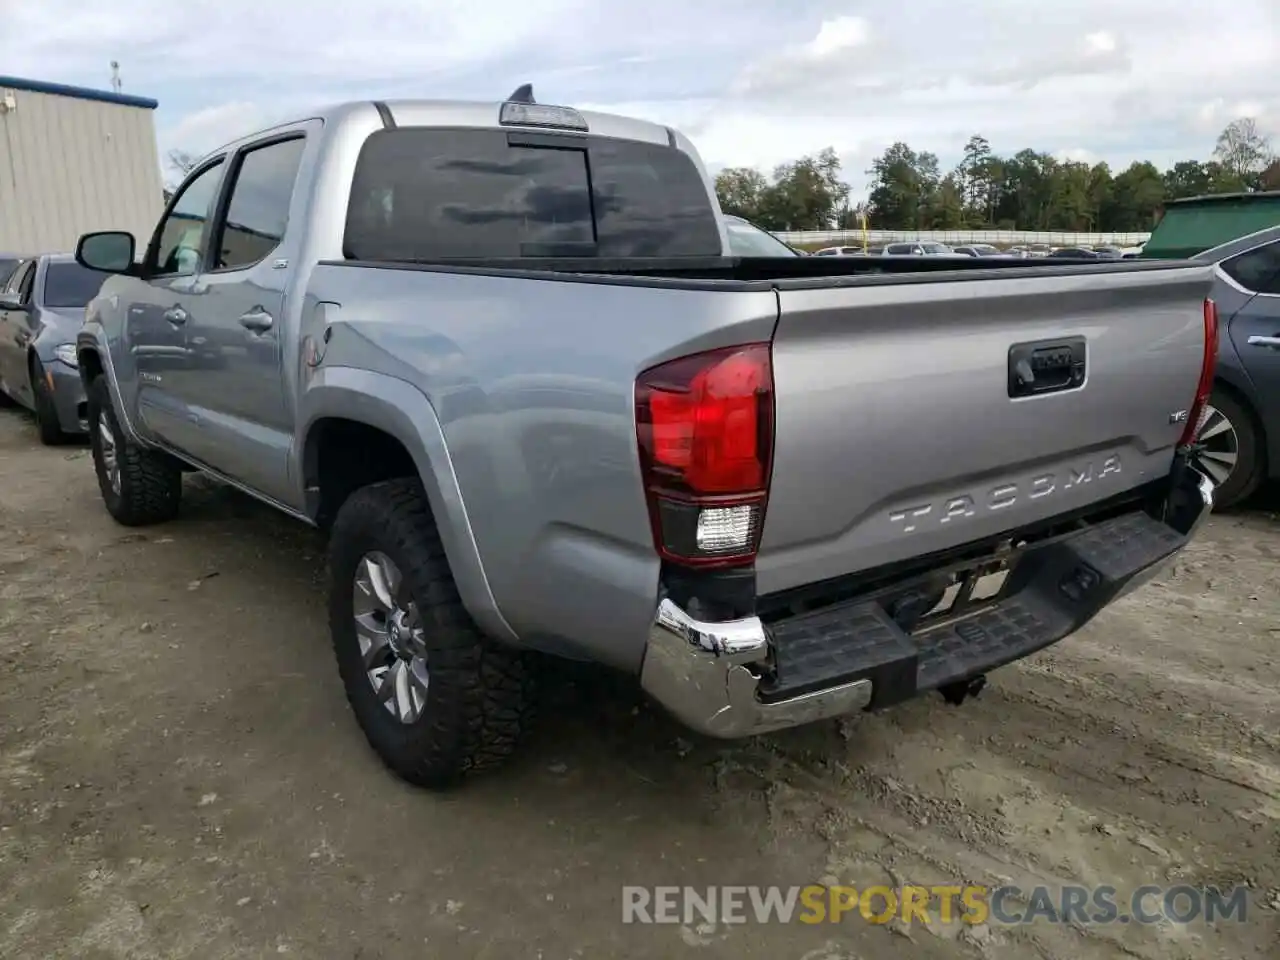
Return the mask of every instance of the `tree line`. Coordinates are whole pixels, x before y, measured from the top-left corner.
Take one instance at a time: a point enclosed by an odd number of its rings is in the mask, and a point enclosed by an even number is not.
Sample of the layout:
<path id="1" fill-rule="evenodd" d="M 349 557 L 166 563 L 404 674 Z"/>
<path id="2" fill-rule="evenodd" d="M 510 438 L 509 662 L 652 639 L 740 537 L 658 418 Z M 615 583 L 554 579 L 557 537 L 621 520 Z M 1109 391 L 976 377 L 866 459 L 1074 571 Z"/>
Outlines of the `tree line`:
<path id="1" fill-rule="evenodd" d="M 769 230 L 855 229 L 864 213 L 871 228 L 913 230 L 984 229 L 1083 232 L 1139 232 L 1151 230 L 1164 201 L 1212 193 L 1280 190 L 1280 158 L 1253 119 L 1234 120 L 1219 135 L 1211 159 L 1185 159 L 1162 171 L 1149 161 L 1136 161 L 1117 173 L 1104 162 L 1094 164 L 1062 159 L 1027 148 L 1007 157 L 996 154 L 983 136 L 970 137 L 958 166 L 944 173 L 935 154 L 895 142 L 867 170 L 871 188 L 866 203 L 851 205 L 839 158 L 831 147 L 776 168 L 770 179 L 755 168 L 725 168 L 715 180 L 722 211 L 747 218 Z"/>

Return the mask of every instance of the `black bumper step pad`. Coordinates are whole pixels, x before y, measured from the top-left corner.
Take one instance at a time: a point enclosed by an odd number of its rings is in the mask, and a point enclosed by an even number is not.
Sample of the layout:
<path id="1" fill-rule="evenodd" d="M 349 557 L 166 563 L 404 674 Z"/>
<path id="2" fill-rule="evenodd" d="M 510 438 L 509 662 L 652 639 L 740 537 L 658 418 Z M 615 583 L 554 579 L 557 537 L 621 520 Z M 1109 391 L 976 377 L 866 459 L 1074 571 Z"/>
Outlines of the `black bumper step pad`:
<path id="1" fill-rule="evenodd" d="M 900 590 L 873 599 L 843 603 L 779 621 L 769 626 L 775 653 L 775 672 L 761 684 L 761 699 L 773 702 L 863 678 L 873 680 L 872 709 L 902 701 L 920 692 L 967 679 L 1042 649 L 1076 630 L 1110 602 L 1132 577 L 1163 559 L 1183 545 L 1184 538 L 1172 528 L 1140 511 L 1116 517 L 1061 539 L 1029 548 L 1016 559 L 998 601 L 952 622 L 908 634 L 887 615 L 884 604 L 912 586 L 904 583 Z"/>

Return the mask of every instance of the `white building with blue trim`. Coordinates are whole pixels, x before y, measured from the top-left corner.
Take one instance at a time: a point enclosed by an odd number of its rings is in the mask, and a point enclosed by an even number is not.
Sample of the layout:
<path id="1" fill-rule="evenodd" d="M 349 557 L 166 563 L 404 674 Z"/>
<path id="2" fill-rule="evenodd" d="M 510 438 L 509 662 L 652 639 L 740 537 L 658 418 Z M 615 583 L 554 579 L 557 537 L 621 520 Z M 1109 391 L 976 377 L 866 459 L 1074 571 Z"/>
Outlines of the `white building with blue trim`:
<path id="1" fill-rule="evenodd" d="M 72 251 L 80 233 L 102 229 L 130 229 L 144 244 L 163 210 L 163 186 L 154 121 L 157 100 L 135 96 L 0 75 L 0 252 L 26 254 Z"/>

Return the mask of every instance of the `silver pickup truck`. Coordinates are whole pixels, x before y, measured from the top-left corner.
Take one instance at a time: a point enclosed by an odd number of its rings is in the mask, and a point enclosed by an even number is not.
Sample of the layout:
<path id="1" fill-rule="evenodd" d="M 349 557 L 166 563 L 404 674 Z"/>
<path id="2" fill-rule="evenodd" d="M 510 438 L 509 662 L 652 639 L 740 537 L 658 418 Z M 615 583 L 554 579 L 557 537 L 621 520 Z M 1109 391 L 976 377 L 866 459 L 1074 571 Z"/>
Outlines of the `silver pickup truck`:
<path id="1" fill-rule="evenodd" d="M 108 275 L 77 339 L 99 486 L 110 515 L 127 526 L 169 521 L 178 513 L 183 471 L 201 470 L 329 533 L 331 638 L 350 703 L 372 746 L 402 778 L 438 786 L 509 754 L 526 726 L 537 665 L 547 653 L 623 670 L 689 728 L 731 738 L 889 705 L 929 690 L 957 703 L 980 689 L 985 673 L 1066 637 L 1182 548 L 1211 508 L 1212 485 L 1187 464 L 1195 425 L 1212 381 L 1216 339 L 1210 267 L 1181 262 L 984 261 L 935 258 L 732 257 L 713 189 L 690 141 L 663 125 L 535 103 L 526 88 L 504 103 L 369 102 L 341 105 L 227 144 L 194 167 L 137 259 L 132 235 L 105 231 L 80 239 L 77 260 Z"/>

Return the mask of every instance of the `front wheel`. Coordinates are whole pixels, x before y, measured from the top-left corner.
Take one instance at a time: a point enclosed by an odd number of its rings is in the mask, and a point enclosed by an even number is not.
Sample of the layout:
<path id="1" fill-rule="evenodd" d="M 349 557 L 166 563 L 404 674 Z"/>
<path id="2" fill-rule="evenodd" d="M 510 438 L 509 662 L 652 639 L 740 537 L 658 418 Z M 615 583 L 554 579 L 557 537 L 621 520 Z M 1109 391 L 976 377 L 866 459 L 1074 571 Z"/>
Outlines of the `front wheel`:
<path id="1" fill-rule="evenodd" d="M 1261 459 L 1261 444 L 1259 432 L 1251 412 L 1231 394 L 1218 387 L 1213 392 L 1203 415 L 1196 439 L 1198 448 L 1194 458 L 1195 466 L 1215 483 L 1215 507 L 1226 508 L 1241 502 L 1256 490 L 1264 478 Z"/>
<path id="2" fill-rule="evenodd" d="M 99 376 L 92 381 L 87 392 L 87 406 L 92 456 L 101 494 L 108 511 L 117 522 L 127 526 L 143 526 L 164 522 L 177 516 L 181 495 L 181 470 L 173 460 L 161 452 L 147 449 L 128 439 L 119 425 L 105 377 Z"/>
<path id="3" fill-rule="evenodd" d="M 469 773 L 497 764 L 513 752 L 527 729 L 533 706 L 533 664 L 526 654 L 496 645 L 481 633 L 462 606 L 422 486 L 416 479 L 387 481 L 358 490 L 341 506 L 330 534 L 330 625 L 335 654 L 348 700 L 371 746 L 395 773 L 413 785 L 446 787 Z"/>

